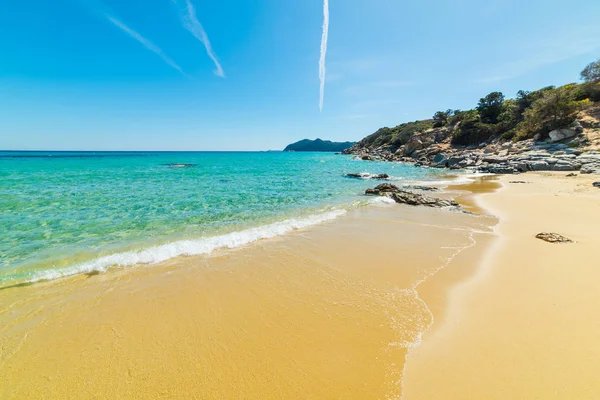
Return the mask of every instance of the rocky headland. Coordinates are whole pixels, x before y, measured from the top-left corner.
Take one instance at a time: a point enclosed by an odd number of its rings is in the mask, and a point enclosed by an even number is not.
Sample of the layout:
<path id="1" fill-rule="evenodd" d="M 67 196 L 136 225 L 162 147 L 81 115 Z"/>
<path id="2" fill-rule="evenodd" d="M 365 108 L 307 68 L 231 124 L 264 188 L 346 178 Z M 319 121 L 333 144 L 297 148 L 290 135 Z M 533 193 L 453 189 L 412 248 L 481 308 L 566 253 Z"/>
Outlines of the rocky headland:
<path id="1" fill-rule="evenodd" d="M 456 145 L 451 142 L 461 123 L 440 127 L 431 127 L 412 133 L 403 141 L 382 144 L 372 143 L 365 139 L 343 152 L 364 160 L 371 161 L 386 161 L 410 163 L 422 167 L 443 168 L 500 174 L 513 174 L 530 171 L 579 171 L 583 174 L 600 174 L 600 105 L 580 112 L 575 122 L 566 127 L 550 131 L 545 139 L 540 135 L 522 141 L 506 140 L 499 136 L 476 145 Z"/>

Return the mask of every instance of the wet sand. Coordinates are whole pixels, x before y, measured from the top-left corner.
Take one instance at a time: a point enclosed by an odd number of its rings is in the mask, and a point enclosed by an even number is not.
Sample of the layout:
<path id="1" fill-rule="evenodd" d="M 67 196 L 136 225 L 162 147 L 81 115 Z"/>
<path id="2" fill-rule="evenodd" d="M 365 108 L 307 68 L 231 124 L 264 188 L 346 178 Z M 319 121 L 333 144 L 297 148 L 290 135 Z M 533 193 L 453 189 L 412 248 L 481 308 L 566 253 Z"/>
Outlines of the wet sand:
<path id="1" fill-rule="evenodd" d="M 500 222 L 484 256 L 470 275 L 462 278 L 463 282 L 450 287 L 443 281 L 454 272 L 450 269 L 441 271 L 418 288 L 420 296 L 428 305 L 436 297 L 445 296 L 447 301 L 436 317 L 436 322 L 424 336 L 421 346 L 410 350 L 405 367 L 403 395 L 404 400 L 420 399 L 599 399 L 600 393 L 600 293 L 597 286 L 600 281 L 600 190 L 590 185 L 598 176 L 565 177 L 566 173 L 542 173 L 500 178 L 504 188 L 498 191 L 478 197 L 480 205 L 499 217 Z M 575 240 L 574 244 L 549 244 L 534 237 L 541 232 L 556 232 Z M 520 179 L 527 184 L 509 183 Z M 460 255 L 454 262 L 461 263 Z"/>
<path id="2" fill-rule="evenodd" d="M 484 252 L 496 219 L 486 216 L 397 205 L 381 204 L 354 210 L 338 220 L 234 250 L 216 252 L 209 256 L 177 259 L 161 265 L 136 267 L 104 274 L 0 290 L 0 398 L 17 399 L 58 398 L 140 398 L 265 399 L 292 398 L 399 398 L 402 392 L 404 364 L 408 349 L 418 346 L 424 331 L 436 326 L 438 316 L 442 318 L 449 288 L 471 274 Z M 419 289 L 444 271 L 453 271 L 436 284 L 440 289 L 434 297 Z M 455 193 L 467 203 L 473 198 L 466 186 Z M 483 183 L 480 189 L 493 190 L 493 184 Z"/>

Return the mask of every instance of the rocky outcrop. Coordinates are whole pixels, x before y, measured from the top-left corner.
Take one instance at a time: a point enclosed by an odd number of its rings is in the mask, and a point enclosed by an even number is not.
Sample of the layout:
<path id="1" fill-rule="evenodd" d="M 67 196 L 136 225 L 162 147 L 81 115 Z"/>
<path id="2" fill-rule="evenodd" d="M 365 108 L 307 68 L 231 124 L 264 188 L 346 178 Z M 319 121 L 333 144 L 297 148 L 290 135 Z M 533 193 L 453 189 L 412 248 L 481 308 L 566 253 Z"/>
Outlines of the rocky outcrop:
<path id="1" fill-rule="evenodd" d="M 370 195 L 377 195 L 389 197 L 397 203 L 405 204 L 415 206 L 421 206 L 441 208 L 446 208 L 450 207 L 457 208 L 459 205 L 455 201 L 447 199 L 437 198 L 404 190 L 403 190 L 392 184 L 386 184 L 378 185 L 378 186 L 372 189 L 367 189 L 365 194 Z"/>
<path id="2" fill-rule="evenodd" d="M 407 185 L 402 187 L 404 188 L 402 189 L 414 190 L 423 191 L 427 191 L 432 192 L 441 190 L 439 188 L 430 186 L 414 185 Z"/>
<path id="3" fill-rule="evenodd" d="M 387 174 L 380 174 L 360 173 L 348 173 L 343 176 L 345 176 L 351 178 L 361 179 L 365 179 L 384 180 L 389 179 L 389 175 Z"/>
<path id="4" fill-rule="evenodd" d="M 385 193 L 390 193 L 395 192 L 400 190 L 397 186 L 389 183 L 385 183 L 379 185 L 372 189 L 367 189 L 365 193 L 365 194 L 370 195 L 382 195 Z"/>
<path id="5" fill-rule="evenodd" d="M 570 239 L 561 235 L 554 233 L 541 233 L 537 235 L 536 234 L 536 238 L 543 240 L 550 243 L 572 243 L 574 242 Z"/>
<path id="6" fill-rule="evenodd" d="M 499 174 L 515 174 L 531 171 L 580 171 L 584 174 L 600 174 L 600 106 L 586 110 L 580 115 L 579 120 L 567 127 L 550 132 L 549 137 L 542 141 L 545 135 L 539 134 L 536 138 L 517 142 L 507 141 L 497 137 L 479 145 L 465 146 L 455 146 L 450 143 L 458 125 L 435 128 L 429 128 L 420 121 L 403 125 L 406 129 L 409 125 L 414 128 L 409 133 L 405 130 L 382 129 L 343 153 L 355 155 L 358 159 L 409 163 L 419 167 L 443 168 Z M 383 136 L 376 135 L 388 135 L 385 140 L 380 140 Z"/>
<path id="7" fill-rule="evenodd" d="M 560 129 L 554 130 L 549 133 L 550 141 L 552 142 L 556 142 L 571 138 L 571 137 L 575 137 L 576 133 L 573 129 Z"/>

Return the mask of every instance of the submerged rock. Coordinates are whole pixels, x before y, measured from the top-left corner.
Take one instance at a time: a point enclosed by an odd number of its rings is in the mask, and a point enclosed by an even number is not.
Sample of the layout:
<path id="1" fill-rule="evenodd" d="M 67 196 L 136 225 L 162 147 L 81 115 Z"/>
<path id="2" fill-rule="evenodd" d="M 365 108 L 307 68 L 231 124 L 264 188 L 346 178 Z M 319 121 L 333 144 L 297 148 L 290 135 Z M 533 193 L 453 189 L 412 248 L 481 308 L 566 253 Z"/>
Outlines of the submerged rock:
<path id="1" fill-rule="evenodd" d="M 574 242 L 570 239 L 558 234 L 554 233 L 541 233 L 537 235 L 536 234 L 536 238 L 543 240 L 550 243 L 572 243 Z"/>
<path id="2" fill-rule="evenodd" d="M 197 164 L 191 164 L 175 163 L 171 163 L 169 164 L 162 164 L 164 165 L 173 168 L 191 168 L 197 166 Z"/>
<path id="3" fill-rule="evenodd" d="M 389 175 L 385 174 L 379 174 L 359 173 L 348 173 L 344 175 L 350 178 L 363 179 L 375 179 L 382 180 L 389 179 Z"/>

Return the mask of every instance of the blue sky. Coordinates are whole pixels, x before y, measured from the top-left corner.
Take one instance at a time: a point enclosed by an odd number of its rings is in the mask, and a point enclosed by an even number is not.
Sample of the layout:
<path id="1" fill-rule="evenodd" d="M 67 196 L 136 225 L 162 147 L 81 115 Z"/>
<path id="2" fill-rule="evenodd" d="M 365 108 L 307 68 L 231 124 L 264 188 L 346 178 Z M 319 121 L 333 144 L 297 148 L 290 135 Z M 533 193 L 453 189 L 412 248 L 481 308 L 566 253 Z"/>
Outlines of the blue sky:
<path id="1" fill-rule="evenodd" d="M 429 117 L 438 109 L 471 109 L 481 96 L 498 89 L 511 98 L 520 89 L 530 90 L 577 81 L 582 67 L 600 57 L 600 3 L 596 0 L 411 1 L 391 0 L 329 0 L 330 19 L 324 104 L 322 113 L 319 109 L 319 63 L 323 16 L 323 0 L 189 0 L 193 12 L 185 0 L 27 0 L 3 2 L 0 18 L 0 149 L 149 150 L 248 150 L 279 149 L 298 139 L 319 137 L 334 140 L 358 140 L 381 127 Z"/>

